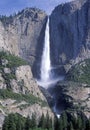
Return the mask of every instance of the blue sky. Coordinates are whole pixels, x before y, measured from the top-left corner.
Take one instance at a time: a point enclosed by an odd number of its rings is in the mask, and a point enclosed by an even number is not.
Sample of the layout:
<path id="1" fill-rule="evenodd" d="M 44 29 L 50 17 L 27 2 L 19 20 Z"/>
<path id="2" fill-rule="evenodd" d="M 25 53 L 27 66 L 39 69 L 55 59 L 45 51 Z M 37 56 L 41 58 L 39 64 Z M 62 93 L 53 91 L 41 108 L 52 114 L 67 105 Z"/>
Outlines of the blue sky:
<path id="1" fill-rule="evenodd" d="M 13 14 L 13 13 L 21 10 L 26 7 L 36 7 L 42 9 L 48 13 L 49 15 L 51 11 L 51 10 L 55 8 L 54 7 L 61 3 L 70 1 L 72 0 L 0 0 L 0 14 L 5 14 L 3 15 L 7 14 L 5 15 Z"/>

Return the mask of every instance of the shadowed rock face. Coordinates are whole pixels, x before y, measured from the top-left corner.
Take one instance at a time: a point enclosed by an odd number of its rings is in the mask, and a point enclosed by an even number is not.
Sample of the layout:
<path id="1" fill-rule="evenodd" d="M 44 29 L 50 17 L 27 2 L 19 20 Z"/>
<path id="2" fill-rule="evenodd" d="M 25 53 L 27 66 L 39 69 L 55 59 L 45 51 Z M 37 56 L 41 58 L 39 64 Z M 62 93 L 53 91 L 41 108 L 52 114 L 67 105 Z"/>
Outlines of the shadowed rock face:
<path id="1" fill-rule="evenodd" d="M 34 112 L 35 114 L 37 119 L 35 120 L 39 120 L 43 113 L 46 117 L 47 112 L 53 119 L 54 115 L 49 107 L 45 97 L 44 96 L 41 91 L 34 79 L 31 70 L 31 68 L 25 61 L 18 57 L 7 53 L 7 54 L 3 52 L 0 52 L 0 130 L 1 130 L 2 126 L 5 116 L 11 113 L 18 113 L 23 116 L 25 117 L 29 116 L 31 117 Z M 21 62 L 22 61 L 24 62 Z M 5 95 L 7 96 L 4 96 Z"/>
<path id="2" fill-rule="evenodd" d="M 2 50 L 10 52 L 12 54 L 17 55 L 29 62 L 30 65 L 33 66 L 32 69 L 34 77 L 39 77 L 40 68 L 41 58 L 43 47 L 44 34 L 46 21 L 47 17 L 46 13 L 38 9 L 34 8 L 27 8 L 23 10 L 16 15 L 15 16 L 5 17 L 0 18 L 0 50 Z"/>
<path id="3" fill-rule="evenodd" d="M 78 59 L 75 61 L 79 62 L 81 59 L 90 58 L 90 1 L 88 0 L 77 0 L 72 2 L 60 5 L 55 8 L 50 17 L 50 26 L 51 44 L 51 50 L 52 64 L 53 66 L 63 64 L 70 63 L 68 62 L 72 59 Z"/>
<path id="4" fill-rule="evenodd" d="M 90 4 L 89 0 L 77 0 L 72 2 L 57 6 L 52 13 L 50 17 L 50 42 L 51 52 L 52 72 L 54 68 L 54 72 L 58 74 L 56 75 L 64 74 L 65 72 L 64 67 L 59 65 L 61 65 L 69 63 L 73 59 L 77 62 L 81 60 L 82 59 L 89 58 L 90 56 Z M 0 18 L 0 50 L 3 50 L 8 51 L 11 53 L 19 56 L 26 60 L 33 66 L 32 69 L 35 78 L 40 77 L 40 69 L 41 59 L 43 47 L 45 31 L 45 29 L 47 17 L 46 13 L 38 9 L 34 8 L 26 8 L 17 14 L 17 15 L 9 17 L 4 19 Z"/>
<path id="5" fill-rule="evenodd" d="M 68 109 L 79 111 L 82 111 L 89 119 L 90 115 L 90 111 L 89 113 L 90 105 L 90 100 L 87 99 L 89 99 L 90 85 L 78 83 L 69 81 L 70 82 L 65 81 L 67 82 L 63 81 L 65 82 L 58 83 L 56 87 L 52 89 L 52 93 L 54 96 L 54 98 L 56 102 L 56 107 L 55 105 L 56 109 L 55 107 L 57 113 L 61 113 L 59 112 L 63 113 L 61 112 Z"/>
<path id="6" fill-rule="evenodd" d="M 44 25 L 45 27 L 46 16 L 45 12 L 42 11 L 38 9 L 34 8 L 26 8 L 17 14 L 17 15 L 4 18 L 0 18 L 0 50 L 8 51 L 13 54 L 18 55 L 29 62 L 32 66 L 35 60 L 36 54 L 36 49 L 40 50 L 37 47 L 38 42 L 40 44 L 42 43 L 40 42 L 42 38 L 41 34 L 43 27 Z"/>
<path id="7" fill-rule="evenodd" d="M 0 92 L 5 90 L 5 92 L 7 91 L 8 87 L 10 88 L 13 95 L 16 94 L 25 96 L 28 94 L 32 95 L 38 99 L 42 100 L 43 102 L 41 103 L 46 103 L 47 105 L 46 99 L 43 95 L 34 79 L 32 74 L 31 67 L 27 65 L 22 64 L 17 67 L 13 66 L 9 68 L 10 67 L 6 67 L 8 63 L 10 64 L 12 63 L 12 59 L 16 58 L 14 57 L 10 59 L 11 55 L 7 55 L 2 52 L 5 51 L 10 53 L 21 57 L 30 63 L 31 66 L 33 66 L 34 62 L 38 61 L 34 68 L 33 73 L 36 72 L 36 69 L 40 70 L 40 66 L 38 69 L 37 66 L 38 62 L 39 62 L 40 65 L 40 59 L 39 61 L 37 60 L 41 57 L 40 46 L 42 49 L 43 44 L 42 43 L 44 36 L 43 37 L 44 31 L 44 29 L 46 21 L 46 13 L 38 9 L 32 8 L 27 8 L 16 14 L 18 15 L 8 17 L 4 17 L 0 18 L 0 66 L 1 66 L 0 71 L 0 81 L 1 79 L 0 86 Z M 45 116 L 47 112 L 52 114 L 50 116 L 54 116 L 49 106 L 45 105 L 45 106 L 42 104 L 38 102 L 31 105 L 26 102 L 22 100 L 21 102 L 16 103 L 17 101 L 16 99 L 14 100 L 10 97 L 6 99 L 1 100 L 1 96 L 0 98 L 0 106 L 3 108 L 0 108 L 0 129 L 1 129 L 5 116 L 10 113 L 18 113 L 26 117 L 29 115 L 31 118 L 32 113 L 35 113 L 37 117 L 38 120 L 42 114 L 42 112 Z M 21 108 L 23 105 L 25 106 L 21 111 Z M 8 61 L 6 57 L 10 57 Z M 19 60 L 15 60 L 16 64 Z M 3 54 L 3 59 L 2 57 Z M 7 78 L 4 77 L 9 77 Z M 30 99 L 32 98 L 31 96 Z"/>
<path id="8" fill-rule="evenodd" d="M 52 69 L 57 75 L 61 75 L 67 73 L 70 68 L 71 67 L 75 64 L 79 62 L 81 63 L 81 59 L 82 60 L 90 58 L 90 1 L 88 0 L 75 0 L 75 1 L 61 5 L 57 6 L 52 13 L 50 17 L 50 35 L 51 55 Z M 61 114 L 63 110 L 68 110 L 68 108 L 72 110 L 79 111 L 77 110 L 83 111 L 84 114 L 88 117 L 90 117 L 90 112 L 88 111 L 90 108 L 90 103 L 88 99 L 89 98 L 90 90 L 90 85 L 86 84 L 81 84 L 80 82 L 82 82 L 79 80 L 79 83 L 71 82 L 65 81 L 60 82 L 54 87 L 49 88 L 48 90 L 51 95 L 53 101 L 54 110 L 57 114 Z M 77 77 L 77 80 L 79 76 L 84 82 L 85 83 L 85 77 L 87 81 L 90 74 L 88 70 L 90 70 L 88 69 L 85 71 L 84 71 L 86 75 L 80 74 L 84 77 L 80 77 L 78 72 L 75 76 Z M 80 68 L 79 67 L 78 71 L 83 72 L 81 71 L 82 69 Z M 76 68 L 75 67 L 75 72 L 73 70 L 73 74 L 76 72 Z M 90 67 L 87 67 L 83 69 L 89 68 Z"/>

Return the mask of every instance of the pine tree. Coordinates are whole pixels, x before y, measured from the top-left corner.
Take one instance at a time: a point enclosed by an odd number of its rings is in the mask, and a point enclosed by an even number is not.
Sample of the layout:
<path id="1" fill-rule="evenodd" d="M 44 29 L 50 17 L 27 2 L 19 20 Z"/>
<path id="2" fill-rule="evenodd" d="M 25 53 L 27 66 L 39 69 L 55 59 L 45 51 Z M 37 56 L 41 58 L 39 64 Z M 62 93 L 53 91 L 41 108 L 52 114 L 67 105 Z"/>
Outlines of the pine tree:
<path id="1" fill-rule="evenodd" d="M 72 121 L 71 123 L 70 121 L 70 125 L 68 130 L 74 130 L 73 127 Z"/>
<path id="2" fill-rule="evenodd" d="M 11 114 L 9 116 L 9 121 L 8 130 L 16 130 L 16 126 L 14 116 L 15 115 Z"/>
<path id="3" fill-rule="evenodd" d="M 56 117 L 54 120 L 54 130 L 60 130 L 60 126 L 59 128 L 60 124 L 59 121 Z"/>
<path id="4" fill-rule="evenodd" d="M 31 128 L 36 128 L 37 124 L 36 123 L 36 118 L 35 114 L 32 114 L 31 124 Z"/>
<path id="5" fill-rule="evenodd" d="M 16 130 L 22 130 L 23 126 L 22 125 L 22 121 L 20 117 L 19 116 L 17 122 L 16 126 Z"/>
<path id="6" fill-rule="evenodd" d="M 63 128 L 67 128 L 68 124 L 67 118 L 67 114 L 64 112 L 63 111 L 62 118 Z"/>
<path id="7" fill-rule="evenodd" d="M 59 130 L 63 130 L 63 120 L 61 119 L 59 119 Z"/>
<path id="8" fill-rule="evenodd" d="M 82 130 L 80 129 L 82 129 L 82 119 L 79 114 L 77 121 L 77 125 L 78 129 Z"/>
<path id="9" fill-rule="evenodd" d="M 8 116 L 6 118 L 5 116 L 4 124 L 3 122 L 2 130 L 8 130 L 9 120 Z"/>
<path id="10" fill-rule="evenodd" d="M 47 111 L 46 118 L 46 126 L 47 130 L 50 130 L 48 129 L 52 127 L 52 120 L 50 123 L 50 120 L 48 112 Z"/>
<path id="11" fill-rule="evenodd" d="M 86 118 L 82 115 L 81 114 L 82 122 L 82 130 L 85 130 L 86 128 Z"/>
<path id="12" fill-rule="evenodd" d="M 43 113 L 39 121 L 38 127 L 45 128 L 45 121 L 46 123 L 45 118 Z"/>
<path id="13" fill-rule="evenodd" d="M 86 129 L 84 130 L 90 130 L 90 118 L 88 119 L 87 120 L 86 125 Z"/>
<path id="14" fill-rule="evenodd" d="M 25 130 L 29 130 L 31 127 L 31 121 L 29 117 L 29 115 L 26 119 L 25 126 Z"/>

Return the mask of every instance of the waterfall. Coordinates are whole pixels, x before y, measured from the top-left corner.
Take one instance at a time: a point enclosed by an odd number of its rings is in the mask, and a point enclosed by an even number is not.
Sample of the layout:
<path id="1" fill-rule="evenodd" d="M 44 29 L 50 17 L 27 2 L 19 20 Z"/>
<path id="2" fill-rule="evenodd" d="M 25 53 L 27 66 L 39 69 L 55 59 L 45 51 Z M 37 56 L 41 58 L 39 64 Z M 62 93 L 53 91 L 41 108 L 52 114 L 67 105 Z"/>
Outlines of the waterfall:
<path id="1" fill-rule="evenodd" d="M 46 24 L 45 34 L 44 41 L 44 45 L 42 53 L 41 62 L 41 64 L 40 73 L 41 71 L 40 76 L 40 80 L 37 80 L 37 83 L 41 86 L 45 88 L 48 88 L 46 87 L 50 86 L 51 82 L 50 84 L 51 74 L 50 75 L 51 71 L 50 54 L 50 41 L 49 26 L 49 16 Z"/>
<path id="2" fill-rule="evenodd" d="M 60 66 L 54 67 L 51 65 L 50 54 L 50 38 L 49 23 L 49 17 L 46 24 L 45 35 L 44 40 L 44 44 L 42 52 L 41 60 L 40 73 L 40 80 L 37 80 L 37 84 L 41 86 L 46 89 L 47 89 L 47 90 L 52 97 L 54 96 L 51 91 L 52 91 L 51 88 L 51 87 L 53 88 L 58 81 L 63 80 L 63 76 L 58 76 L 57 78 L 56 74 L 55 69 L 59 67 Z M 60 118 L 60 114 L 57 112 L 56 103 L 55 99 L 53 97 L 53 99 L 55 103 L 55 107 L 54 105 L 53 109 L 56 114 L 58 118 Z M 48 95 L 47 93 L 46 95 Z M 44 93 L 45 95 L 45 92 Z M 48 96 L 47 97 L 48 99 Z"/>
<path id="3" fill-rule="evenodd" d="M 48 20 L 47 20 L 45 32 L 44 45 L 42 53 L 41 62 L 41 64 L 40 73 L 41 71 L 40 76 L 40 80 L 37 80 L 37 83 L 41 86 L 47 89 L 47 88 L 52 86 L 56 84 L 60 79 L 61 78 L 61 80 L 64 78 L 61 77 L 60 77 L 56 78 L 51 71 L 55 72 L 54 71 L 54 70 L 52 66 L 51 67 L 50 56 L 50 41 L 49 26 L 49 18 L 48 16 Z"/>
<path id="4" fill-rule="evenodd" d="M 49 29 L 49 18 L 48 18 L 46 26 L 45 34 L 44 45 L 42 58 L 41 65 L 41 81 L 46 82 L 49 80 L 50 76 L 50 66 L 51 68 L 50 61 L 50 42 Z"/>

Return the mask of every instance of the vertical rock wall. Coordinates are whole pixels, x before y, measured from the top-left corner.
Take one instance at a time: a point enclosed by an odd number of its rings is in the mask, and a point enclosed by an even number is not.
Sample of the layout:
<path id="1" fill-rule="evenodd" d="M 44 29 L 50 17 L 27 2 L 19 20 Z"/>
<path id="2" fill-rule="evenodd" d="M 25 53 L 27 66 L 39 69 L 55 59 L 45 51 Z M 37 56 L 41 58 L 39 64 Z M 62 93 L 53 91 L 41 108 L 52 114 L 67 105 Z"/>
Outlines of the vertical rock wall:
<path id="1" fill-rule="evenodd" d="M 55 8 L 50 17 L 50 26 L 51 44 L 51 52 L 52 62 L 53 66 L 62 65 L 70 62 L 70 60 L 75 59 L 78 63 L 80 59 L 90 58 L 90 1 L 88 0 L 77 0 L 72 2 L 60 5 Z"/>

